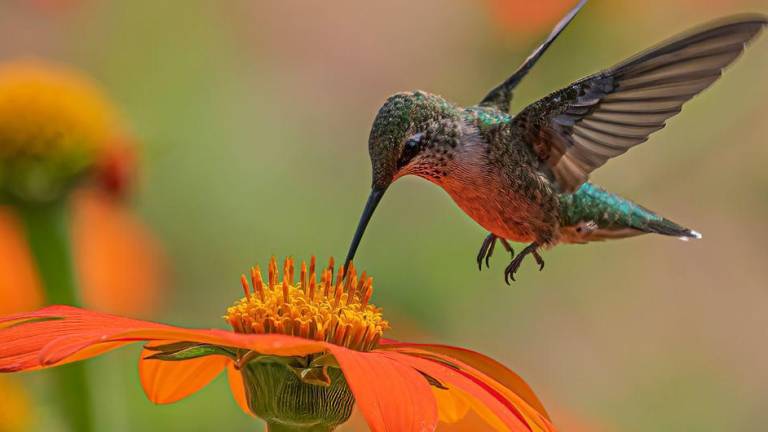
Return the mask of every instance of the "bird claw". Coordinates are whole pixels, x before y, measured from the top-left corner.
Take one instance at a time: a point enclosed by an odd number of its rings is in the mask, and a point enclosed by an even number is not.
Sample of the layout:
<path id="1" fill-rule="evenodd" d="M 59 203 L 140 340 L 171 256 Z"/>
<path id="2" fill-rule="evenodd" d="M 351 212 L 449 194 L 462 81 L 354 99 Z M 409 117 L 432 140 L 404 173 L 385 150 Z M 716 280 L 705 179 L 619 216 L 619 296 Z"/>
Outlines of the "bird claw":
<path id="1" fill-rule="evenodd" d="M 489 268 L 489 260 L 490 258 L 493 254 L 496 244 L 496 238 L 494 238 L 490 245 L 490 246 L 487 253 L 485 257 L 485 260 L 486 268 Z"/>
<path id="2" fill-rule="evenodd" d="M 499 237 L 491 233 L 489 233 L 487 237 L 484 239 L 480 249 L 476 258 L 479 270 L 482 271 L 482 263 L 485 262 L 486 268 L 490 268 L 490 263 L 489 261 L 494 252 L 497 240 L 500 240 L 506 251 L 510 253 L 514 259 L 514 251 L 507 240 Z"/>
<path id="3" fill-rule="evenodd" d="M 516 281 L 515 276 L 516 273 L 520 267 L 526 255 L 531 254 L 533 255 L 539 267 L 539 271 L 543 270 L 544 266 L 544 262 L 538 251 L 538 244 L 532 243 L 521 251 L 510 263 L 505 269 L 504 274 L 505 281 L 507 285 L 510 285 L 510 281 Z"/>
<path id="4" fill-rule="evenodd" d="M 505 267 L 504 273 L 505 283 L 510 286 L 510 281 L 516 281 L 515 274 L 519 268 L 522 263 L 521 257 L 525 257 L 522 253 L 514 258 L 506 268 Z"/>
<path id="5" fill-rule="evenodd" d="M 489 234 L 483 241 L 482 243 L 476 259 L 478 266 L 479 271 L 482 271 L 482 263 L 484 259 L 488 267 L 488 259 L 492 254 L 497 238 L 494 234 Z"/>
<path id="6" fill-rule="evenodd" d="M 536 261 L 539 266 L 539 271 L 541 271 L 544 269 L 545 263 L 543 259 L 539 253 L 538 254 L 538 250 L 533 250 L 532 253 Z"/>

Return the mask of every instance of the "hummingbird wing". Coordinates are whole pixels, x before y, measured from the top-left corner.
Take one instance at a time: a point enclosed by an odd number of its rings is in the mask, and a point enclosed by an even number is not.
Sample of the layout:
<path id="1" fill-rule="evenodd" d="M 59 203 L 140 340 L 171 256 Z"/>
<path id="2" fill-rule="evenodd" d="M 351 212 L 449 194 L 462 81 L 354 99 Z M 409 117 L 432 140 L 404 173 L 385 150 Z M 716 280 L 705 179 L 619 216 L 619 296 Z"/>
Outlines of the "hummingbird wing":
<path id="1" fill-rule="evenodd" d="M 663 128 L 666 120 L 680 112 L 682 105 L 719 78 L 723 69 L 739 56 L 747 43 L 753 39 L 768 22 L 765 16 L 738 16 L 708 24 L 692 32 L 679 36 L 628 59 L 611 68 L 578 81 L 528 106 L 513 119 L 512 128 L 550 168 L 555 179 L 563 192 L 573 192 L 588 179 L 589 174 L 608 160 L 647 140 L 650 134 Z"/>
<path id="2" fill-rule="evenodd" d="M 488 93 L 478 105 L 492 107 L 508 113 L 513 94 L 514 89 L 554 41 L 573 19 L 583 6 L 586 4 L 587 0 L 581 0 L 571 11 L 559 21 L 545 41 L 534 50 L 511 76 Z"/>

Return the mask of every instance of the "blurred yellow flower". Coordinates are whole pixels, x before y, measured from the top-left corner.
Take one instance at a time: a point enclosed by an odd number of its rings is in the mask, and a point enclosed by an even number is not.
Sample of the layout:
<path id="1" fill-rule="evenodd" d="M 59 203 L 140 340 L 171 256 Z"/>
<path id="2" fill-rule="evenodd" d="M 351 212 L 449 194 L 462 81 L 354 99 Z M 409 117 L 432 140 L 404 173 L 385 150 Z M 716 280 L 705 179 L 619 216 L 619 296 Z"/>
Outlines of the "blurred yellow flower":
<path id="1" fill-rule="evenodd" d="M 113 151 L 113 143 L 123 142 L 123 129 L 116 111 L 99 89 L 89 78 L 67 67 L 30 60 L 21 60 L 0 65 L 0 198 L 17 199 L 26 202 L 50 201 L 59 197 L 68 187 L 100 164 L 102 159 Z"/>

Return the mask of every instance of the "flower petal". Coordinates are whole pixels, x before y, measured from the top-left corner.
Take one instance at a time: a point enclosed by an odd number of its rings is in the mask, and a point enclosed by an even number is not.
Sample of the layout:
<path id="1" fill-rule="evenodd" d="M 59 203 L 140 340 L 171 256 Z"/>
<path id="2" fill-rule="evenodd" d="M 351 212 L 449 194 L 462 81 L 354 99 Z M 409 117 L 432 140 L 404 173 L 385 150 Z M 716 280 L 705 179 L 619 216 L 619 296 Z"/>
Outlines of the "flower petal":
<path id="1" fill-rule="evenodd" d="M 441 423 L 456 423 L 465 417 L 470 409 L 470 403 L 465 395 L 457 389 L 449 389 L 452 391 L 447 391 L 443 389 L 432 387 L 432 391 L 438 406 L 438 416 Z"/>
<path id="2" fill-rule="evenodd" d="M 508 387 L 500 383 L 490 376 L 457 359 L 447 355 L 441 354 L 436 350 L 432 352 L 417 350 L 410 348 L 400 348 L 398 352 L 452 365 L 469 378 L 499 397 L 503 402 L 509 406 L 535 431 L 545 431 L 554 429 L 547 415 L 540 412 L 519 395 Z M 479 357 L 484 358 L 493 363 L 498 363 L 480 354 L 469 351 L 473 356 L 466 357 L 471 360 L 475 360 Z M 451 347 L 443 347 L 447 352 L 455 349 L 458 355 L 465 354 L 467 350 Z M 533 392 L 518 376 L 499 364 L 499 366 L 512 374 L 528 389 Z"/>
<path id="3" fill-rule="evenodd" d="M 328 347 L 337 360 L 354 395 L 358 407 L 366 419 L 370 428 L 374 432 L 394 431 L 401 432 L 434 431 L 438 421 L 436 403 L 428 383 L 417 371 L 389 356 L 374 352 L 359 352 L 336 346 Z"/>
<path id="4" fill-rule="evenodd" d="M 510 430 L 493 412 L 491 409 L 478 399 L 465 393 L 457 387 L 452 387 L 447 392 L 439 389 L 433 390 L 437 393 L 443 393 L 442 400 L 444 400 L 448 397 L 458 400 L 462 400 L 466 406 L 466 411 L 464 416 L 460 418 L 441 420 L 441 424 L 437 429 L 441 431 L 468 431 L 491 430 L 499 432 L 506 432 Z"/>
<path id="5" fill-rule="evenodd" d="M 504 386 L 524 400 L 537 411 L 548 419 L 549 417 L 545 408 L 532 389 L 520 376 L 496 360 L 477 352 L 464 348 L 445 345 L 431 344 L 401 343 L 386 339 L 382 346 L 387 349 L 413 348 L 437 354 L 441 354 L 470 366 Z"/>
<path id="6" fill-rule="evenodd" d="M 0 271 L 0 314 L 5 314 L 29 310 L 39 306 L 42 302 L 42 292 L 39 279 L 32 260 L 28 246 L 23 234 L 23 227 L 16 216 L 9 207 L 0 207 L 0 259 L 3 269 L 13 269 L 13 271 Z"/>
<path id="7" fill-rule="evenodd" d="M 227 377 L 232 395 L 240 408 L 247 414 L 251 416 L 255 416 L 249 407 L 244 384 L 241 372 L 235 368 L 234 364 L 230 362 L 227 368 Z"/>
<path id="8" fill-rule="evenodd" d="M 146 357 L 151 356 L 155 352 L 144 349 L 139 362 L 139 371 L 142 387 L 148 399 L 157 404 L 166 404 L 178 401 L 196 392 L 204 387 L 223 371 L 231 361 L 228 357 L 215 355 L 180 361 L 146 360 Z"/>
<path id="9" fill-rule="evenodd" d="M 532 431 L 531 424 L 520 411 L 518 407 L 504 396 L 494 389 L 466 372 L 452 367 L 446 363 L 399 352 L 379 351 L 382 355 L 387 356 L 402 364 L 410 365 L 411 367 L 436 379 L 449 389 L 455 388 L 469 396 L 470 404 L 481 417 L 486 417 L 490 426 L 500 423 L 513 432 L 528 432 Z"/>
<path id="10" fill-rule="evenodd" d="M 167 260 L 161 248 L 147 230 L 122 202 L 99 190 L 84 188 L 74 195 L 72 230 L 75 260 L 82 286 L 85 303 L 101 311 L 131 315 L 146 314 L 160 303 L 167 276 Z"/>
<path id="11" fill-rule="evenodd" d="M 198 342 L 257 351 L 263 354 L 293 356 L 327 351 L 327 344 L 285 335 L 248 335 L 219 330 L 188 329 L 94 312 L 68 306 L 52 306 L 33 312 L 13 315 L 0 318 L 0 371 L 16 371 L 34 369 L 91 357 L 127 343 L 144 340 L 173 342 L 178 341 Z"/>
<path id="12" fill-rule="evenodd" d="M 437 429 L 438 432 L 456 432 L 479 431 L 490 431 L 505 432 L 509 430 L 507 426 L 500 422 L 490 411 L 474 398 L 467 396 L 467 401 L 468 407 L 471 407 L 465 416 L 453 423 L 441 422 Z M 460 390 L 453 388 L 449 393 L 459 393 Z"/>

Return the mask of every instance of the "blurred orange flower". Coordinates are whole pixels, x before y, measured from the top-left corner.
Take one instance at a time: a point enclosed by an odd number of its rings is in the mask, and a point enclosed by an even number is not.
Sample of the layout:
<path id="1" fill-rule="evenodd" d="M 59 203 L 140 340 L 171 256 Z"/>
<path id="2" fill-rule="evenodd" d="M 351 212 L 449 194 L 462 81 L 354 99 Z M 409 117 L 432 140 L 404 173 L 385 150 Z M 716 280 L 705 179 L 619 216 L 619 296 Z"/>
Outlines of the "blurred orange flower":
<path id="1" fill-rule="evenodd" d="M 372 278 L 341 268 L 334 284 L 332 263 L 317 276 L 313 259 L 308 268 L 302 262 L 298 284 L 294 282 L 295 269 L 291 258 L 285 261 L 282 280 L 278 278 L 277 265 L 273 258 L 265 283 L 257 266 L 251 270 L 251 284 L 242 276 L 245 296 L 226 311 L 225 319 L 233 326 L 233 331 L 188 329 L 98 313 L 67 306 L 54 306 L 31 312 L 0 318 L 0 373 L 39 369 L 89 358 L 136 341 L 147 341 L 139 365 L 142 385 L 149 399 L 156 403 L 172 403 L 198 391 L 226 369 L 234 398 L 245 412 L 261 417 L 277 430 L 299 430 L 289 426 L 312 425 L 313 430 L 331 430 L 348 419 L 355 402 L 372 431 L 411 431 L 434 430 L 439 423 L 457 423 L 471 413 L 484 421 L 483 430 L 526 431 L 555 431 L 541 404 L 527 384 L 509 369 L 482 354 L 460 348 L 438 345 L 401 343 L 380 338 L 389 325 L 378 308 L 368 302 L 372 295 Z"/>
<path id="2" fill-rule="evenodd" d="M 576 4 L 576 0 L 485 0 L 488 4 L 491 18 L 502 27 L 511 31 L 528 34 L 535 33 L 546 34 L 559 19 L 563 16 Z"/>
<path id="3" fill-rule="evenodd" d="M 161 290 L 166 281 L 165 257 L 160 246 L 136 217 L 119 201 L 100 190 L 88 188 L 76 192 L 73 198 L 73 212 L 71 226 L 76 271 L 79 277 L 84 304 L 102 311 L 135 315 L 145 315 L 159 305 Z M 0 260 L 6 268 L 15 270 L 0 272 L 0 314 L 4 314 L 35 309 L 43 304 L 42 287 L 19 222 L 12 209 L 0 207 Z"/>

